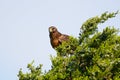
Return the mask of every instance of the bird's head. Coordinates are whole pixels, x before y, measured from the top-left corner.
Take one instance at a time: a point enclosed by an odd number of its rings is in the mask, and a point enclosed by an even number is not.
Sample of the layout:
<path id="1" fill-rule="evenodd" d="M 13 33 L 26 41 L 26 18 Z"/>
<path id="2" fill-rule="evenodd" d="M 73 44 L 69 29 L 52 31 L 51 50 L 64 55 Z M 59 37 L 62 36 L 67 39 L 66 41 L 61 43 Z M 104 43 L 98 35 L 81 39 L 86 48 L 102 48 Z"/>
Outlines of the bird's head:
<path id="1" fill-rule="evenodd" d="M 58 38 L 61 34 L 62 33 L 58 32 L 57 28 L 53 26 L 52 26 L 50 27 L 49 28 L 49 35 L 51 39 L 53 39 Z"/>
<path id="2" fill-rule="evenodd" d="M 53 26 L 52 26 L 50 27 L 49 28 L 49 32 L 52 33 L 57 32 L 57 28 Z"/>

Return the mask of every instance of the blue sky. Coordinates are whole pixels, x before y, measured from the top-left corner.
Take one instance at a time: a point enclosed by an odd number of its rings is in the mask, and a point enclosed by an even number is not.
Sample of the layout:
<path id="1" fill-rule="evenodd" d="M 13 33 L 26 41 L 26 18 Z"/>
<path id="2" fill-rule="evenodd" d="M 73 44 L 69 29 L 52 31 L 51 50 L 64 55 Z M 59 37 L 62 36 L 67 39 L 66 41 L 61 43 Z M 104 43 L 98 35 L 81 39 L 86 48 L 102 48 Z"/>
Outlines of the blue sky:
<path id="1" fill-rule="evenodd" d="M 40 64 L 43 64 L 43 70 L 49 70 L 51 66 L 50 55 L 54 55 L 55 57 L 56 53 L 55 50 L 51 47 L 49 39 L 48 27 L 52 25 L 57 26 L 58 30 L 63 33 L 71 35 L 77 38 L 80 30 L 80 27 L 88 18 L 99 15 L 107 11 L 111 12 L 115 11 L 120 10 L 120 0 L 0 0 L 0 56 L 0 80 L 18 80 L 17 75 L 20 68 L 22 68 L 25 73 L 27 70 L 27 64 L 31 62 L 34 60 L 36 66 Z M 105 25 L 100 25 L 99 29 L 102 30 L 104 27 L 109 26 L 114 26 L 119 29 L 120 23 L 120 14 L 115 18 L 111 19 L 104 24 Z"/>

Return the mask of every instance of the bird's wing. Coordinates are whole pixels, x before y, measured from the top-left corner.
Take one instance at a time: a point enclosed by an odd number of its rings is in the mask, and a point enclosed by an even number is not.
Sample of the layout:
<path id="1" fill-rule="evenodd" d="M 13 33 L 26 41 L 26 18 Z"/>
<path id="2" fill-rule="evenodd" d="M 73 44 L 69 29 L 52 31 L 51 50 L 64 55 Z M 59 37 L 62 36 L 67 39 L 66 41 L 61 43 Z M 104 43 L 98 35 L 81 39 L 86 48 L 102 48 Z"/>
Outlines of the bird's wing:
<path id="1" fill-rule="evenodd" d="M 59 37 L 58 41 L 61 43 L 64 41 L 66 41 L 70 38 L 68 37 L 70 36 L 63 34 Z"/>

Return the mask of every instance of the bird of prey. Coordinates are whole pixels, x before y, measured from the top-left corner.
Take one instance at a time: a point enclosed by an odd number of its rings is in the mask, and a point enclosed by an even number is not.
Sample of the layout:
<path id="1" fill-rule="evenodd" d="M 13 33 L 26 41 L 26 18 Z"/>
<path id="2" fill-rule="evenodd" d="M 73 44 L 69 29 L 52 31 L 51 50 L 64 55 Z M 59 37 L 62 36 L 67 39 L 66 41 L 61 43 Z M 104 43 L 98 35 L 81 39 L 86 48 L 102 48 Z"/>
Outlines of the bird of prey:
<path id="1" fill-rule="evenodd" d="M 69 40 L 69 36 L 65 34 L 60 33 L 57 29 L 56 27 L 52 26 L 50 27 L 49 28 L 49 35 L 51 44 L 53 48 L 55 48 L 61 44 L 63 42 Z"/>

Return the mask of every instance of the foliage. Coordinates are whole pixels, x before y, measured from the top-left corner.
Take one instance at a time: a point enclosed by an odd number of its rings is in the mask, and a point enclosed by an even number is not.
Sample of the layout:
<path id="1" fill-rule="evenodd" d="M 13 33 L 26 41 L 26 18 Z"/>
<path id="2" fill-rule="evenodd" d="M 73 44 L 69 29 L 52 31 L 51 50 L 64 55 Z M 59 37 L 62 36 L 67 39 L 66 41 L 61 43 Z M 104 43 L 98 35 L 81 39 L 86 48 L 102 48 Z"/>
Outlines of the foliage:
<path id="1" fill-rule="evenodd" d="M 34 60 L 32 63 L 28 64 L 27 68 L 29 68 L 30 72 L 29 73 L 25 73 L 25 75 L 22 71 L 22 70 L 21 68 L 18 75 L 19 79 L 20 80 L 42 80 L 42 70 L 41 69 L 42 65 L 41 64 L 38 66 L 37 67 L 33 66 L 32 66 L 34 62 Z"/>
<path id="2" fill-rule="evenodd" d="M 28 64 L 28 68 L 30 71 L 29 73 L 25 73 L 25 74 L 20 70 L 18 75 L 19 79 L 20 80 L 120 80 L 120 36 L 117 34 L 119 31 L 113 27 L 106 27 L 102 32 L 98 32 L 98 24 L 101 24 L 108 20 L 110 18 L 111 18 L 115 17 L 118 12 L 114 13 L 110 13 L 104 12 L 100 17 L 98 16 L 88 19 L 86 22 L 84 22 L 81 28 L 81 31 L 78 39 L 70 36 L 69 41 L 65 42 L 63 42 L 60 46 L 56 48 L 57 56 L 51 56 L 52 68 L 48 72 L 42 73 L 41 70 L 41 65 L 37 67 L 32 66 L 32 64 Z"/>

